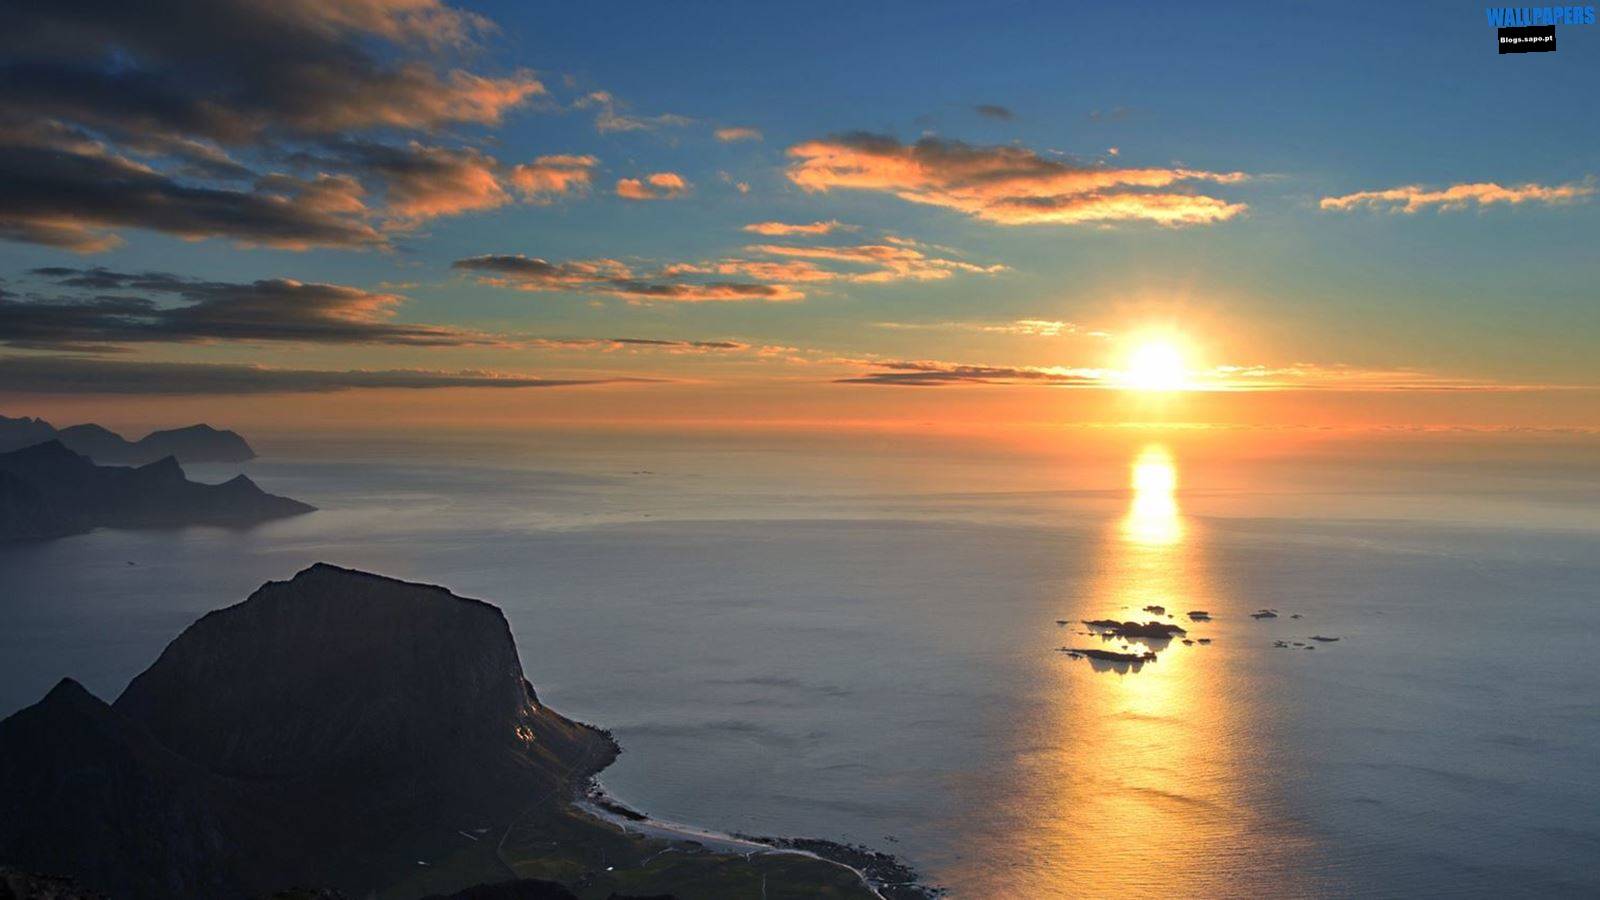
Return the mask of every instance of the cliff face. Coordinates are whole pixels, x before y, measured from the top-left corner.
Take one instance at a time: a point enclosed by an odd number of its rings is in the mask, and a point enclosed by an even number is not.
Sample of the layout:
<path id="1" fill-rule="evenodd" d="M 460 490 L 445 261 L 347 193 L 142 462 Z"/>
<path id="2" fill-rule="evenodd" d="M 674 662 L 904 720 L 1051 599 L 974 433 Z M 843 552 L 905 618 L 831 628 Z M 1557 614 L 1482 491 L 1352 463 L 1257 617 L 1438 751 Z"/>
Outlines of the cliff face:
<path id="1" fill-rule="evenodd" d="M 508 624 L 496 606 L 455 596 L 443 588 L 412 584 L 319 563 L 286 582 L 269 582 L 241 604 L 208 614 L 185 630 L 115 703 L 117 711 L 144 724 L 157 738 L 213 771 L 242 779 L 341 779 L 351 773 L 403 773 L 445 765 L 465 754 L 491 757 L 549 751 L 552 763 L 566 762 L 585 742 L 582 732 L 539 705 L 524 679 Z"/>
<path id="2" fill-rule="evenodd" d="M 0 454 L 0 540 L 59 535 L 101 526 L 137 527 L 206 524 L 241 526 L 312 511 L 312 506 L 265 492 L 243 475 L 216 486 L 189 481 L 172 456 L 140 467 L 99 466 L 55 440 Z"/>
<path id="3" fill-rule="evenodd" d="M 417 861 L 458 851 L 466 830 L 486 829 L 489 841 L 532 805 L 562 806 L 573 788 L 616 755 L 609 737 L 540 706 L 523 675 L 507 623 L 497 608 L 446 591 L 319 564 L 284 582 L 270 582 L 241 604 L 208 614 L 185 630 L 109 707 L 70 681 L 0 725 L 0 864 L 74 876 L 83 885 L 133 897 L 239 897 L 261 895 L 292 884 L 332 886 L 359 896 L 417 872 Z"/>

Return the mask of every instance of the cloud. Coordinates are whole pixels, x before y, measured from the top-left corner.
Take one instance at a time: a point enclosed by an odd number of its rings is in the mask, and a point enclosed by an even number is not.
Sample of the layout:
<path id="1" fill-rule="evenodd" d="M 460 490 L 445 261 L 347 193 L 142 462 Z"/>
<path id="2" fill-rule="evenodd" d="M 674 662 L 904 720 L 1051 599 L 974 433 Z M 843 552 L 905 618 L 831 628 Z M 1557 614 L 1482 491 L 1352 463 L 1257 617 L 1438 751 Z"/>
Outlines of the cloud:
<path id="1" fill-rule="evenodd" d="M 536 158 L 534 162 L 515 166 L 509 176 L 510 183 L 530 202 L 547 203 L 561 196 L 586 191 L 591 183 L 593 171 L 599 161 L 592 155 L 547 155 Z"/>
<path id="2" fill-rule="evenodd" d="M 714 135 L 717 140 L 722 142 L 759 141 L 763 139 L 763 135 L 760 130 L 749 127 L 723 127 L 715 130 Z"/>
<path id="3" fill-rule="evenodd" d="M 287 249 L 368 247 L 385 243 L 382 235 L 361 217 L 360 185 L 322 180 L 266 179 L 249 188 L 189 185 L 95 143 L 60 140 L 64 135 L 35 133 L 32 141 L 15 131 L 0 144 L 0 237 L 83 252 L 98 252 L 120 244 L 116 228 L 141 227 L 189 239 L 227 237 L 246 243 Z"/>
<path id="4" fill-rule="evenodd" d="M 1027 383 L 1031 384 L 1084 386 L 1099 384 L 1102 376 L 1094 370 L 1077 370 L 1055 367 L 1022 367 L 956 364 L 932 361 L 872 361 L 866 363 L 881 370 L 855 376 L 836 379 L 836 383 L 923 387 L 975 384 L 986 385 Z"/>
<path id="5" fill-rule="evenodd" d="M 1087 330 L 1075 323 L 1067 321 L 1038 319 L 1020 319 L 1007 322 L 950 321 L 919 323 L 881 322 L 875 323 L 876 327 L 894 330 L 921 331 L 942 331 L 1053 337 L 1065 335 L 1081 335 L 1100 338 L 1109 336 L 1106 332 Z"/>
<path id="6" fill-rule="evenodd" d="M 484 255 L 454 261 L 452 268 L 477 273 L 480 283 L 538 292 L 570 292 L 599 294 L 636 302 L 700 302 L 785 301 L 802 299 L 804 295 L 785 284 L 771 284 L 754 281 L 704 280 L 692 277 L 703 273 L 678 269 L 639 275 L 621 261 L 606 259 L 569 261 L 558 263 L 521 255 Z"/>
<path id="7" fill-rule="evenodd" d="M 241 283 L 195 280 L 158 272 L 132 274 L 96 268 L 49 267 L 33 271 L 69 294 L 64 297 L 21 299 L 0 295 L 0 343 L 23 348 L 102 350 L 130 344 L 158 342 L 183 343 L 222 341 L 334 344 L 383 344 L 419 347 L 489 346 L 506 343 L 495 336 L 446 326 L 392 322 L 393 315 L 406 298 L 398 294 L 368 291 L 353 287 L 280 278 Z"/>
<path id="8" fill-rule="evenodd" d="M 1227 392 L 1276 391 L 1306 391 L 1356 393 L 1510 393 L 1596 389 L 1590 386 L 1504 383 L 1451 377 L 1414 369 L 1370 369 L 1352 366 L 1303 363 L 1280 367 L 1224 365 L 1186 373 L 1187 390 Z M 871 358 L 832 361 L 870 369 L 862 374 L 835 379 L 836 383 L 925 387 L 960 385 L 1031 385 L 1118 390 L 1127 389 L 1123 374 L 1114 370 L 1092 368 L 1016 366 L 989 364 L 963 364 L 925 360 L 895 360 Z"/>
<path id="9" fill-rule="evenodd" d="M 629 114 L 623 111 L 624 105 L 607 91 L 596 91 L 583 96 L 574 105 L 575 109 L 596 109 L 595 128 L 602 133 L 651 131 L 666 127 L 680 127 L 690 124 L 692 120 L 681 115 L 665 114 L 654 116 L 641 116 Z"/>
<path id="10" fill-rule="evenodd" d="M 452 51 L 470 50 L 491 26 L 487 20 L 431 0 L 287 0 L 267 4 L 253 0 L 152 0 L 135 8 L 35 3 L 10 10 L 0 44 L 5 111 L 14 115 L 68 119 L 118 135 L 199 138 L 226 144 L 250 143 L 269 132 L 324 135 L 373 128 L 429 130 L 456 123 L 495 124 L 509 110 L 546 93 L 543 83 L 525 73 L 491 78 L 444 63 Z"/>
<path id="11" fill-rule="evenodd" d="M 1003 265 L 982 265 L 926 253 L 915 241 L 893 238 L 894 243 L 815 247 L 763 244 L 746 247 L 747 256 L 692 262 L 671 262 L 640 269 L 616 259 L 602 258 L 557 262 L 521 255 L 484 255 L 455 261 L 451 267 L 475 273 L 480 283 L 529 291 L 595 293 L 638 302 L 661 301 L 691 302 L 757 300 L 775 301 L 800 300 L 806 296 L 796 285 L 816 283 L 878 283 L 937 280 L 960 274 L 994 275 L 1006 270 Z"/>
<path id="12" fill-rule="evenodd" d="M 1015 113 L 1007 107 L 995 104 L 978 104 L 973 108 L 981 117 L 999 121 L 1011 121 L 1015 119 Z"/>
<path id="13" fill-rule="evenodd" d="M 251 395 L 273 393 L 319 393 L 354 389 L 551 388 L 627 383 L 649 383 L 655 379 L 635 378 L 551 379 L 481 370 L 445 371 L 414 369 L 384 370 L 317 370 L 274 368 L 253 365 L 127 361 L 68 356 L 12 356 L 0 356 L 0 393 L 13 394 L 178 395 Z"/>
<path id="14" fill-rule="evenodd" d="M 910 245 L 901 243 L 818 247 L 765 244 L 748 247 L 749 252 L 795 259 L 834 262 L 868 267 L 871 271 L 835 273 L 834 278 L 857 282 L 888 282 L 908 280 L 941 280 L 957 273 L 982 274 L 997 274 L 1007 269 L 1001 264 L 985 266 L 947 258 L 930 256 Z"/>
<path id="15" fill-rule="evenodd" d="M 1116 168 L 1100 165 L 1079 165 L 1045 158 L 1026 148 L 1011 146 L 976 146 L 929 137 L 909 145 L 887 136 L 855 133 L 796 145 L 787 152 L 793 161 L 787 173 L 790 180 L 807 191 L 862 190 L 890 193 L 906 201 L 954 209 L 992 223 L 1004 225 L 1059 224 L 1105 224 L 1139 221 L 1175 226 L 1212 223 L 1233 218 L 1246 210 L 1246 205 L 1177 189 L 1202 184 L 1233 184 L 1246 180 L 1244 173 L 1178 168 Z"/>
<path id="16" fill-rule="evenodd" d="M 498 206 L 507 202 L 497 162 L 475 149 L 425 146 L 402 138 L 405 132 L 436 135 L 460 125 L 494 126 L 514 108 L 530 105 L 547 94 L 542 82 L 525 72 L 495 77 L 461 68 L 452 61 L 474 55 L 492 23 L 434 0 L 153 0 L 133 6 L 35 3 L 9 10 L 0 46 L 0 113 L 0 238 L 94 253 L 116 245 L 124 228 L 144 228 L 188 239 L 223 237 L 247 244 L 289 249 L 382 246 L 387 228 L 407 228 L 427 218 Z M 383 133 L 386 142 L 362 141 L 365 132 Z M 380 193 L 389 203 L 381 209 L 366 195 Z"/>
<path id="17" fill-rule="evenodd" d="M 346 142 L 338 146 L 338 157 L 364 174 L 382 184 L 385 196 L 383 215 L 390 227 L 409 228 L 433 218 L 496 208 L 511 202 L 511 196 L 501 184 L 498 161 L 474 148 L 450 148 L 430 146 L 413 140 L 404 146 L 370 142 Z"/>
<path id="18" fill-rule="evenodd" d="M 1442 189 L 1431 189 L 1414 185 L 1321 198 L 1319 205 L 1323 210 L 1350 210 L 1361 206 L 1411 214 L 1430 207 L 1445 211 L 1459 211 L 1471 206 L 1483 207 L 1499 203 L 1514 205 L 1529 203 L 1555 205 L 1573 202 L 1592 195 L 1595 190 L 1594 180 L 1551 186 L 1530 183 L 1509 187 L 1490 182 L 1455 184 Z"/>
<path id="19" fill-rule="evenodd" d="M 767 236 L 824 235 L 840 231 L 858 231 L 860 226 L 848 225 L 835 220 L 830 220 L 799 224 L 792 224 L 774 221 L 770 221 L 748 224 L 743 227 L 744 231 Z"/>
<path id="20" fill-rule="evenodd" d="M 658 172 L 648 175 L 644 179 L 630 178 L 619 179 L 616 184 L 616 195 L 622 198 L 637 201 L 650 200 L 675 199 L 686 195 L 690 188 L 689 183 L 675 172 Z"/>
<path id="21" fill-rule="evenodd" d="M 1593 386 L 1511 383 L 1454 377 L 1412 368 L 1368 368 L 1338 364 L 1296 363 L 1284 366 L 1247 365 L 1220 365 L 1192 375 L 1197 387 L 1204 389 L 1243 391 L 1270 391 L 1295 390 L 1346 392 L 1499 393 L 1518 393 L 1534 391 L 1592 390 Z"/>

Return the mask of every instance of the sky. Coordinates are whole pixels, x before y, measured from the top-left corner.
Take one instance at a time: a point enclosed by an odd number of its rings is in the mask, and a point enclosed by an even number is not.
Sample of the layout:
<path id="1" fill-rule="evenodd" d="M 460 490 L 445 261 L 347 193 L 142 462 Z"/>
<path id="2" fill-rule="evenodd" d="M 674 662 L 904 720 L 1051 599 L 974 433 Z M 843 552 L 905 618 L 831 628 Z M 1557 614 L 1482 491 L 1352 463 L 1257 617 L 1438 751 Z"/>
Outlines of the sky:
<path id="1" fill-rule="evenodd" d="M 1590 431 L 1600 428 L 1600 251 L 1600 117 L 1592 87 L 1600 70 L 1600 26 L 1560 26 L 1558 52 L 1499 56 L 1482 6 L 1455 4 L 1215 4 L 921 3 L 449 4 L 428 0 L 321 0 L 50 4 L 23 0 L 0 42 L 0 413 L 164 425 L 200 418 L 306 428 L 392 424 L 1004 429 L 1065 424 Z M 1140 379 L 1153 354 L 1177 375 Z"/>

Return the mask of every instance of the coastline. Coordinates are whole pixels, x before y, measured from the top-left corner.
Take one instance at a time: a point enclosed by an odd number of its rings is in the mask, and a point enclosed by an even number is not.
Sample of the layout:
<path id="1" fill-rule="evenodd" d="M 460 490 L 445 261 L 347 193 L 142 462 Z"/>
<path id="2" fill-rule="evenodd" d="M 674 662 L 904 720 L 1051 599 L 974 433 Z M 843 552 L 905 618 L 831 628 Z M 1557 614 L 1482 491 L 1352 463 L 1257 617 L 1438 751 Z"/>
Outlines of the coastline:
<path id="1" fill-rule="evenodd" d="M 751 857 L 757 855 L 792 855 L 836 865 L 853 873 L 867 891 L 880 900 L 919 900 L 940 896 L 942 890 L 919 883 L 915 870 L 891 854 L 823 839 L 772 838 L 726 832 L 652 817 L 631 808 L 612 797 L 598 781 L 597 775 L 591 775 L 582 791 L 571 799 L 571 805 L 581 813 L 626 833 L 636 834 L 673 843 L 686 843 L 715 852 Z"/>

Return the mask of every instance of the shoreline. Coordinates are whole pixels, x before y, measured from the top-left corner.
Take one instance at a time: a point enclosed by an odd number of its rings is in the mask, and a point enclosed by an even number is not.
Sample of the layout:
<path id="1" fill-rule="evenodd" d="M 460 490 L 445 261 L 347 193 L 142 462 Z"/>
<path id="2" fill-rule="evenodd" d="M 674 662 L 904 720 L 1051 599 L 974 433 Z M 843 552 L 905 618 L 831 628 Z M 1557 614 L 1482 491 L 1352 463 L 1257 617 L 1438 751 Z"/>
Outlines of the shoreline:
<path id="1" fill-rule="evenodd" d="M 591 776 L 581 793 L 571 799 L 571 805 L 585 815 L 623 831 L 671 842 L 694 844 L 712 851 L 742 855 L 773 854 L 801 856 L 835 865 L 851 871 L 869 892 L 880 900 L 917 900 L 939 896 L 941 891 L 918 882 L 916 871 L 891 854 L 823 839 L 767 838 L 723 832 L 708 828 L 654 818 L 626 806 L 607 793 L 596 777 Z M 868 864 L 860 867 L 840 857 L 853 857 Z"/>

